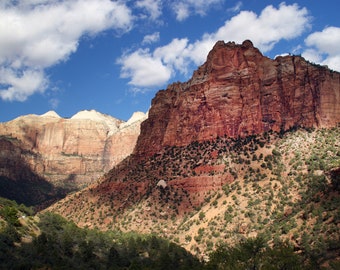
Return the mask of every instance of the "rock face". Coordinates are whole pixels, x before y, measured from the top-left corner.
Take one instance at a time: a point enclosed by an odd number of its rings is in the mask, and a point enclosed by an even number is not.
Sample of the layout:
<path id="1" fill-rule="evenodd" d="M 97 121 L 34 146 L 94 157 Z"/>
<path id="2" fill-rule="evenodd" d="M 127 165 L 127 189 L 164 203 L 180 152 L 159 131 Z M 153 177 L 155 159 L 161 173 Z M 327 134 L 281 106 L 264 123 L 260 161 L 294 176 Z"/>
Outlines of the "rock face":
<path id="1" fill-rule="evenodd" d="M 268 131 L 284 131 L 296 126 L 305 127 L 331 127 L 340 122 L 340 74 L 323 67 L 312 64 L 297 56 L 281 56 L 273 60 L 263 56 L 258 49 L 253 47 L 252 41 L 245 41 L 240 45 L 230 42 L 218 41 L 208 56 L 206 63 L 194 72 L 192 79 L 185 83 L 176 83 L 171 85 L 164 91 L 159 91 L 153 100 L 148 119 L 144 122 L 135 152 L 138 156 L 149 156 L 161 150 L 164 146 L 179 145 L 186 145 L 195 140 L 200 141 L 208 140 L 225 135 L 236 138 Z"/>
<path id="2" fill-rule="evenodd" d="M 135 113 L 128 122 L 124 122 L 107 115 L 104 115 L 95 111 L 81 111 L 69 119 L 62 118 L 54 112 L 49 112 L 41 116 L 35 115 L 31 115 L 23 116 L 9 122 L 0 124 L 0 135 L 18 139 L 21 143 L 23 148 L 38 155 L 40 159 L 32 159 L 29 155 L 25 159 L 34 171 L 54 184 L 71 189 L 77 189 L 92 182 L 126 157 L 132 152 L 140 131 L 140 124 L 147 116 L 142 113 Z"/>
<path id="3" fill-rule="evenodd" d="M 21 147 L 20 141 L 12 138 L 7 138 L 3 136 L 0 136 L 0 184 L 0 196 L 22 203 L 28 206 L 36 206 L 45 207 L 66 195 L 66 193 L 61 189 L 56 188 L 50 183 L 33 171 L 31 167 L 27 162 L 27 160 L 33 160 L 37 163 L 41 162 L 40 156 L 33 152 L 26 150 Z"/>
<path id="4" fill-rule="evenodd" d="M 135 206 L 146 205 L 145 212 L 153 212 L 148 217 L 152 220 L 156 217 L 162 218 L 164 211 L 170 216 L 185 215 L 208 200 L 210 192 L 221 191 L 222 187 L 244 176 L 246 170 L 243 165 L 250 161 L 250 152 L 255 160 L 268 156 L 273 159 L 274 154 L 270 140 L 279 137 L 274 131 L 279 132 L 298 127 L 335 127 L 340 121 L 340 74 L 323 67 L 310 64 L 301 57 L 293 56 L 279 57 L 274 60 L 264 57 L 248 40 L 241 45 L 230 43 L 218 42 L 209 54 L 206 62 L 194 72 L 192 79 L 185 83 L 174 83 L 165 90 L 159 91 L 153 100 L 148 119 L 142 123 L 139 137 L 133 154 L 103 176 L 99 183 L 70 196 L 51 209 L 85 226 L 93 226 L 93 222 L 102 228 L 107 226 L 99 221 L 89 222 L 90 218 L 82 213 L 92 213 L 91 209 L 98 209 L 111 220 L 112 224 L 118 224 L 119 214 L 125 222 L 124 216 Z M 252 173 L 261 169 L 264 164 L 257 164 Z M 268 169 L 263 169 L 267 175 L 272 172 Z"/>

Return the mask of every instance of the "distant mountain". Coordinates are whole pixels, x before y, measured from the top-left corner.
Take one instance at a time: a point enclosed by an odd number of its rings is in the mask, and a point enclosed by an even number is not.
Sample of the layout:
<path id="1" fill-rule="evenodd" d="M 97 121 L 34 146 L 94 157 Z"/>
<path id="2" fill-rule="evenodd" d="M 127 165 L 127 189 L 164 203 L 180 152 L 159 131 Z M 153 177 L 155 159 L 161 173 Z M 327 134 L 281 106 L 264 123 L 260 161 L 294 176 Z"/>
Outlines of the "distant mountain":
<path id="1" fill-rule="evenodd" d="M 143 113 L 134 114 L 130 120 L 125 122 L 92 110 L 79 112 L 69 119 L 62 118 L 56 113 L 51 111 L 41 115 L 26 115 L 5 123 L 0 123 L 0 135 L 10 141 L 16 141 L 20 151 L 16 164 L 22 163 L 36 175 L 53 185 L 69 191 L 77 190 L 91 183 L 125 158 L 133 151 L 140 129 L 140 123 L 146 119 L 147 115 Z M 29 183 L 32 179 L 27 174 L 26 179 L 13 175 L 12 180 L 18 185 L 26 185 L 25 180 Z M 7 176 L 1 171 L 9 169 L 7 164 L 3 159 L 0 163 L 0 176 Z M 8 158 L 6 150 L 0 145 L 0 155 Z M 6 197 L 6 193 L 1 195 Z M 13 191 L 8 189 L 9 193 Z"/>
<path id="2" fill-rule="evenodd" d="M 133 230 L 158 233 L 179 243 L 200 256 L 216 247 L 219 241 L 231 243 L 264 233 L 271 243 L 283 238 L 290 241 L 297 251 L 310 252 L 309 246 L 320 251 L 320 259 L 334 255 L 340 248 L 336 241 L 340 240 L 336 229 L 339 219 L 336 210 L 339 206 L 339 192 L 335 173 L 340 163 L 340 74 L 325 67 L 310 63 L 300 56 L 281 56 L 273 60 L 266 57 L 248 40 L 240 44 L 220 42 L 216 43 L 203 65 L 196 70 L 189 82 L 172 84 L 165 90 L 159 91 L 153 100 L 148 119 L 141 124 L 141 132 L 132 155 L 116 166 L 102 177 L 99 182 L 58 202 L 48 209 L 59 213 L 80 225 L 104 229 L 117 228 L 128 231 Z"/>
<path id="3" fill-rule="evenodd" d="M 9 199 L 14 200 L 18 203 L 33 206 L 46 207 L 50 204 L 64 197 L 67 193 L 61 188 L 56 188 L 44 178 L 33 171 L 30 165 L 27 161 L 29 159 L 38 164 L 42 162 L 40 155 L 26 149 L 22 148 L 20 141 L 10 138 L 4 136 L 0 136 L 0 197 L 5 197 Z"/>

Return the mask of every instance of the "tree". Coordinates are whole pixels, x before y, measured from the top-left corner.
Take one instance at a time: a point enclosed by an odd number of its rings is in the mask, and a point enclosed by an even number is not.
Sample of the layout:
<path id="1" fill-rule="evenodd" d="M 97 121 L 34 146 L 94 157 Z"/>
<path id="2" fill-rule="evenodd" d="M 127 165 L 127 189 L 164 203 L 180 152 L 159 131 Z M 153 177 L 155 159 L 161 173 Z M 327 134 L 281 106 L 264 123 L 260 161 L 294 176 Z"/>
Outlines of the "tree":
<path id="1" fill-rule="evenodd" d="M 216 251 L 212 252 L 210 256 L 210 261 L 206 264 L 206 269 L 211 270 L 265 270 L 297 270 L 304 269 L 302 260 L 298 255 L 294 253 L 293 248 L 286 243 L 280 243 L 273 247 L 268 247 L 265 240 L 262 236 L 255 238 L 249 238 L 239 243 L 235 246 L 231 247 L 224 245 L 219 246 Z"/>

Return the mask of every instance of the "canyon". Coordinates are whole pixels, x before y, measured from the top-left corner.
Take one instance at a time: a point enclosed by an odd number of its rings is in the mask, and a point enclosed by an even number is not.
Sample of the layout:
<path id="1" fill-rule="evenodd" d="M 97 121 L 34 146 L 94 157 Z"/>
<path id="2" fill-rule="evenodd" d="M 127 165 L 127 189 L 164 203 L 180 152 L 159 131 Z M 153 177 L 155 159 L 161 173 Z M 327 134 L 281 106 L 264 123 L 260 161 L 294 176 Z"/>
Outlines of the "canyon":
<path id="1" fill-rule="evenodd" d="M 132 154 L 99 179 L 98 183 L 60 202 L 51 209 L 73 220 L 82 226 L 95 226 L 106 228 L 114 224 L 119 227 L 117 220 L 124 220 L 134 207 L 142 207 L 148 218 L 144 216 L 141 220 L 166 217 L 182 217 L 205 204 L 208 194 L 221 191 L 224 186 L 240 181 L 247 176 L 248 166 L 257 165 L 253 170 L 271 179 L 272 173 L 267 170 L 265 165 L 249 161 L 250 155 L 254 155 L 254 161 L 258 156 L 273 159 L 278 151 L 274 146 L 286 132 L 299 129 L 310 130 L 336 127 L 340 121 L 340 74 L 325 67 L 310 63 L 300 56 L 280 56 L 273 60 L 265 57 L 248 39 L 241 44 L 218 41 L 207 57 L 207 61 L 194 72 L 192 78 L 187 82 L 170 84 L 167 89 L 158 92 L 152 102 L 148 117 L 141 125 L 141 131 Z M 89 216 L 99 204 L 101 213 L 106 213 L 106 218 L 100 223 L 97 216 L 89 221 Z M 139 224 L 134 229 L 145 228 L 148 232 L 150 225 L 144 227 Z M 75 211 L 78 217 L 73 218 Z"/>
<path id="2" fill-rule="evenodd" d="M 8 122 L 0 123 L 0 136 L 5 140 L 15 142 L 11 148 L 17 147 L 17 151 L 8 151 L 2 146 L 0 152 L 2 157 L 1 164 L 1 175 L 9 177 L 18 183 L 24 180 L 18 181 L 14 172 L 22 170 L 18 162 L 13 163 L 9 161 L 18 158 L 36 174 L 54 186 L 63 189 L 67 192 L 81 189 L 91 183 L 125 158 L 133 151 L 140 129 L 140 124 L 148 116 L 141 112 L 135 112 L 127 122 L 93 111 L 80 111 L 69 119 L 62 118 L 52 110 L 42 115 L 25 115 Z"/>
<path id="3" fill-rule="evenodd" d="M 303 253 L 313 249 L 322 262 L 339 257 L 339 211 L 340 128 L 340 73 L 309 62 L 300 56 L 291 55 L 279 56 L 273 59 L 264 56 L 248 39 L 241 44 L 218 41 L 209 54 L 205 63 L 196 70 L 187 82 L 170 84 L 165 90 L 160 90 L 153 99 L 147 118 L 143 116 L 131 133 L 122 131 L 133 126 L 101 115 L 106 120 L 89 125 L 82 123 L 99 118 L 96 112 L 82 112 L 71 119 L 62 119 L 51 112 L 44 116 L 30 116 L 35 125 L 51 126 L 50 130 L 29 128 L 25 124 L 19 133 L 3 125 L 0 130 L 6 130 L 6 138 L 22 145 L 36 159 L 41 158 L 38 149 L 46 148 L 45 159 L 50 162 L 27 162 L 40 165 L 35 170 L 43 172 L 57 185 L 47 164 L 54 164 L 62 179 L 70 181 L 76 171 L 75 180 L 87 177 L 83 189 L 69 194 L 43 211 L 57 213 L 74 222 L 81 227 L 127 232 L 149 233 L 161 236 L 181 245 L 202 259 L 221 243 L 233 244 L 261 235 L 271 244 L 288 241 L 296 252 Z M 126 151 L 123 141 L 134 138 L 134 145 Z M 66 123 L 71 120 L 79 123 L 68 129 Z M 52 139 L 51 134 L 58 134 L 58 140 Z M 49 118 L 50 124 L 40 118 Z"/>

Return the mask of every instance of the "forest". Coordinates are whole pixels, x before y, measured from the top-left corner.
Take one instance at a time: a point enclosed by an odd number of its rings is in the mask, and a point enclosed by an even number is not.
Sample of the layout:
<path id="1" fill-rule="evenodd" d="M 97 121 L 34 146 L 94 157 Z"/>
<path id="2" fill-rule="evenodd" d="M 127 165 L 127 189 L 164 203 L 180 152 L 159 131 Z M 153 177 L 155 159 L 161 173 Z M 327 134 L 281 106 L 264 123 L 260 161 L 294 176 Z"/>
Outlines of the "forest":
<path id="1" fill-rule="evenodd" d="M 339 269 L 340 264 L 333 263 L 325 268 L 318 264 L 312 250 L 307 254 L 296 254 L 292 246 L 284 242 L 269 245 L 268 236 L 261 235 L 255 238 L 248 238 L 232 246 L 222 244 L 209 254 L 209 258 L 205 261 L 196 257 L 178 245 L 155 235 L 144 235 L 131 232 L 125 233 L 118 231 L 108 231 L 104 232 L 94 229 L 79 228 L 73 223 L 56 214 L 46 212 L 35 216 L 33 209 L 1 197 L 0 202 L 0 269 L 166 269 L 264 269 Z"/>

